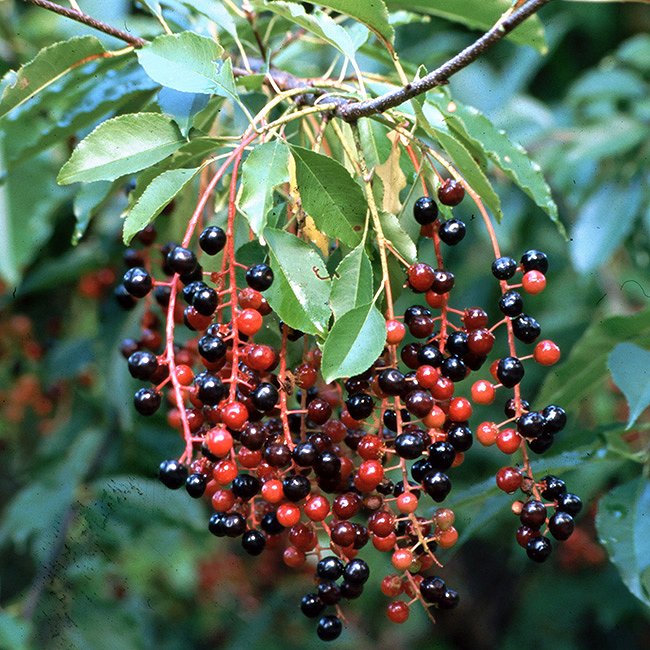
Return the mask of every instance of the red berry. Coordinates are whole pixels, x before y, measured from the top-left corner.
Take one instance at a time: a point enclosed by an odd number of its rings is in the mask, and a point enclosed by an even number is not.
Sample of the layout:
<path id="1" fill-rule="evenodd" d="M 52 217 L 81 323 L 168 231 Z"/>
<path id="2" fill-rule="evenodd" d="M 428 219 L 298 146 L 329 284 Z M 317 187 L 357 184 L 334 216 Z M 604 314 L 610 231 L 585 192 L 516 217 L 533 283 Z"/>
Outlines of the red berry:
<path id="1" fill-rule="evenodd" d="M 405 335 L 406 331 L 404 324 L 399 321 L 395 320 L 389 320 L 386 322 L 387 338 L 387 343 L 390 345 L 395 345 L 400 343 L 403 339 Z"/>
<path id="2" fill-rule="evenodd" d="M 228 427 L 236 431 L 242 429 L 245 423 L 247 422 L 249 415 L 247 408 L 240 402 L 233 402 L 222 407 L 221 412 L 222 422 Z"/>
<path id="3" fill-rule="evenodd" d="M 476 404 L 487 405 L 491 404 L 495 398 L 495 390 L 493 385 L 489 382 L 485 380 L 479 380 L 472 385 L 471 392 L 472 401 L 476 403 Z"/>
<path id="4" fill-rule="evenodd" d="M 300 520 L 300 509 L 295 505 L 286 503 L 279 506 L 276 514 L 278 522 L 285 527 L 289 528 L 297 524 Z"/>
<path id="5" fill-rule="evenodd" d="M 283 486 L 281 480 L 273 479 L 264 483 L 261 490 L 262 497 L 268 502 L 273 504 L 278 503 L 284 498 Z"/>
<path id="6" fill-rule="evenodd" d="M 176 365 L 176 377 L 179 383 L 183 386 L 187 386 L 191 385 L 194 379 L 194 374 L 192 370 L 189 366 L 182 364 L 184 365 Z"/>
<path id="7" fill-rule="evenodd" d="M 392 574 L 384 577 L 381 583 L 380 588 L 383 594 L 388 597 L 395 597 L 402 593 L 403 589 L 402 579 L 397 574 Z"/>
<path id="8" fill-rule="evenodd" d="M 411 288 L 418 292 L 427 292 L 431 287 L 435 276 L 432 267 L 424 263 L 417 263 L 408 268 L 408 281 Z"/>
<path id="9" fill-rule="evenodd" d="M 515 429 L 504 429 L 498 434 L 496 442 L 497 447 L 502 453 L 509 454 L 515 453 L 521 446 L 522 438 Z"/>
<path id="10" fill-rule="evenodd" d="M 470 402 L 465 398 L 461 397 L 458 397 L 451 399 L 448 412 L 449 419 L 455 422 L 461 422 L 468 421 L 472 414 L 472 407 Z"/>
<path id="11" fill-rule="evenodd" d="M 426 292 L 425 299 L 429 306 L 435 309 L 439 309 L 448 303 L 449 293 L 438 294 L 430 290 Z"/>
<path id="12" fill-rule="evenodd" d="M 233 438 L 229 431 L 223 428 L 213 428 L 205 435 L 205 441 L 210 452 L 216 456 L 221 457 L 225 457 L 231 450 L 233 446 Z"/>
<path id="13" fill-rule="evenodd" d="M 330 511 L 330 505 L 328 500 L 323 496 L 317 495 L 308 499 L 304 506 L 304 510 L 305 514 L 310 520 L 318 522 L 323 521 L 328 515 Z"/>
<path id="14" fill-rule="evenodd" d="M 452 206 L 456 206 L 462 201 L 465 195 L 465 190 L 461 183 L 454 179 L 445 179 L 442 183 L 437 192 L 438 198 L 443 205 Z"/>
<path id="15" fill-rule="evenodd" d="M 469 332 L 478 329 L 486 328 L 488 324 L 488 315 L 481 307 L 474 307 L 473 308 L 469 308 L 464 311 L 462 318 L 465 329 Z"/>
<path id="16" fill-rule="evenodd" d="M 416 380 L 421 387 L 427 389 L 433 388 L 440 376 L 439 370 L 429 365 L 423 365 L 418 368 L 416 372 Z"/>
<path id="17" fill-rule="evenodd" d="M 224 460 L 216 464 L 213 471 L 213 477 L 218 484 L 222 485 L 226 485 L 232 481 L 238 475 L 238 469 L 236 464 L 229 460 Z"/>
<path id="18" fill-rule="evenodd" d="M 392 601 L 387 607 L 386 613 L 388 618 L 394 623 L 401 624 L 405 622 L 409 617 L 410 610 L 407 603 L 403 601 Z"/>
<path id="19" fill-rule="evenodd" d="M 467 342 L 470 352 L 480 356 L 487 356 L 494 346 L 495 338 L 493 334 L 487 329 L 481 328 L 483 329 L 476 329 L 469 332 Z"/>
<path id="20" fill-rule="evenodd" d="M 476 436 L 478 441 L 485 446 L 490 446 L 496 443 L 499 432 L 498 428 L 494 422 L 483 422 L 476 428 Z"/>
<path id="21" fill-rule="evenodd" d="M 546 286 L 546 279 L 543 273 L 536 270 L 532 270 L 525 273 L 522 279 L 522 285 L 524 290 L 528 293 L 533 295 L 543 292 Z"/>
<path id="22" fill-rule="evenodd" d="M 511 467 L 503 467 L 496 473 L 496 481 L 498 488 L 509 494 L 511 494 L 521 487 L 522 483 L 522 475 L 518 469 Z"/>
<path id="23" fill-rule="evenodd" d="M 553 342 L 549 340 L 542 340 L 535 347 L 533 355 L 535 360 L 540 364 L 545 366 L 549 366 L 553 365 L 559 361 L 561 354 L 560 348 Z"/>
<path id="24" fill-rule="evenodd" d="M 397 499 L 397 506 L 400 512 L 407 514 L 413 513 L 417 509 L 418 503 L 418 497 L 412 492 L 403 492 Z"/>
<path id="25" fill-rule="evenodd" d="M 394 567 L 399 571 L 406 571 L 411 565 L 413 561 L 413 556 L 412 552 L 407 549 L 399 549 L 394 552 L 392 556 L 391 561 Z"/>
<path id="26" fill-rule="evenodd" d="M 450 399 L 453 395 L 454 391 L 454 384 L 452 380 L 441 376 L 436 381 L 435 385 L 431 389 L 431 394 L 436 400 L 443 401 Z"/>
<path id="27" fill-rule="evenodd" d="M 257 311 L 249 308 L 250 309 L 245 309 L 238 314 L 236 318 L 236 324 L 239 331 L 247 336 L 251 336 L 258 332 L 261 328 L 263 323 L 262 315 Z"/>

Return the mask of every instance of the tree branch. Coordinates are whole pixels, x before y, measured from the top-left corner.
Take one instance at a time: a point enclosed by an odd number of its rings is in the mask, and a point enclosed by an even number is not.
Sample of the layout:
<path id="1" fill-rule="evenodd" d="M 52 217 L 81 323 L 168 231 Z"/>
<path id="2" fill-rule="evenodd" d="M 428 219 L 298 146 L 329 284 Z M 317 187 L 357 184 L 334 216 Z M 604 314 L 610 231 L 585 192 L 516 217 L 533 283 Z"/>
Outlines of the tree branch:
<path id="1" fill-rule="evenodd" d="M 48 9 L 53 12 L 89 26 L 97 30 L 119 39 L 136 47 L 141 47 L 145 45 L 147 41 L 137 36 L 132 35 L 125 31 L 119 30 L 80 11 L 62 6 L 48 0 L 24 0 L 25 2 Z"/>
<path id="2" fill-rule="evenodd" d="M 523 22 L 551 0 L 526 0 L 514 12 L 493 26 L 490 30 L 461 52 L 421 79 L 408 84 L 399 89 L 370 100 L 355 102 L 342 98 L 333 98 L 329 103 L 338 104 L 332 114 L 347 122 L 355 122 L 360 118 L 382 113 L 391 108 L 396 107 L 436 87 L 447 83 L 451 76 L 468 66 L 493 45 L 501 40 Z M 136 47 L 141 47 L 147 44 L 146 40 L 115 28 L 81 12 L 61 6 L 48 0 L 26 0 L 24 1 L 44 8 L 82 23 L 122 40 Z M 305 96 L 300 96 L 303 103 L 310 104 L 322 93 L 312 88 L 310 80 L 302 79 L 284 71 L 273 69 L 270 73 L 276 86 L 283 90 L 305 87 Z M 244 76 L 248 74 L 245 70 L 234 68 L 235 76 Z"/>
<path id="3" fill-rule="evenodd" d="M 335 115 L 348 122 L 354 122 L 360 118 L 383 112 L 400 105 L 413 98 L 447 82 L 449 77 L 466 67 L 493 45 L 502 39 L 519 25 L 551 0 L 530 0 L 505 19 L 494 26 L 486 33 L 465 49 L 444 64 L 421 79 L 409 84 L 396 91 L 390 92 L 371 100 L 343 104 L 335 111 Z"/>

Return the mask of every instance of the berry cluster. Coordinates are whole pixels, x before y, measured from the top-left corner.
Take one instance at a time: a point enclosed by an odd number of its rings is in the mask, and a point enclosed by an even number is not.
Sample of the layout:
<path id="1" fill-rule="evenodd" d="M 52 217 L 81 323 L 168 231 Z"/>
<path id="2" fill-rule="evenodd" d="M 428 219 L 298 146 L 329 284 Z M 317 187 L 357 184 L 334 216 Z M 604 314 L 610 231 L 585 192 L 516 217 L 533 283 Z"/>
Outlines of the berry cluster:
<path id="1" fill-rule="evenodd" d="M 421 262 L 406 266 L 405 286 L 422 299 L 396 317 L 388 295 L 385 350 L 365 372 L 339 383 L 325 384 L 320 374 L 321 351 L 303 334 L 278 321 L 281 345 L 269 345 L 272 310 L 263 293 L 273 285 L 274 273 L 264 262 L 246 268 L 234 258 L 234 171 L 227 229 L 212 225 L 201 231 L 197 245 L 203 256 L 221 255 L 221 271 L 206 273 L 191 246 L 191 228 L 183 242 L 161 246 L 163 280 L 153 279 L 155 230 L 150 226 L 138 235 L 144 250 L 129 249 L 124 256 L 128 269 L 116 291 L 117 301 L 127 309 L 145 301 L 141 337 L 121 343 L 131 376 L 149 384 L 136 392 L 133 405 L 140 414 L 150 417 L 165 404 L 168 423 L 182 433 L 186 450 L 180 458 L 162 461 L 158 477 L 170 489 L 185 487 L 190 497 L 207 499 L 213 510 L 207 528 L 217 537 L 239 538 L 244 551 L 254 556 L 279 547 L 287 567 L 312 569 L 317 586 L 302 598 L 300 609 L 308 618 L 318 618 L 317 633 L 322 640 L 336 639 L 342 631 L 341 601 L 359 598 L 370 576 L 369 565 L 358 556 L 367 545 L 389 555 L 395 572 L 381 579 L 381 590 L 391 600 L 385 613 L 392 622 L 406 622 L 412 604 L 418 600 L 429 614 L 457 606 L 460 597 L 441 577 L 425 575 L 434 567 L 442 568 L 437 552 L 452 547 L 458 539 L 453 509 L 441 507 L 453 487 L 450 476 L 476 440 L 509 455 L 521 452 L 521 465 L 499 469 L 496 484 L 508 494 L 520 490 L 527 498 L 512 505 L 521 522 L 516 538 L 533 560 L 544 561 L 552 550 L 546 531 L 559 540 L 569 537 L 580 502 L 556 476 L 534 480 L 527 452 L 544 453 L 567 422 L 564 410 L 553 404 L 535 412 L 519 394 L 527 360 L 550 366 L 559 359 L 559 348 L 551 341 L 537 342 L 532 354 L 518 357 L 514 343 L 534 344 L 541 335 L 540 324 L 525 312 L 519 288 L 532 296 L 545 289 L 548 260 L 542 252 L 530 250 L 519 261 L 497 254 L 491 272 L 500 283 L 502 319 L 491 325 L 486 310 L 475 306 L 458 309 L 450 305 L 456 277 L 445 267 L 440 243 L 454 247 L 463 240 L 467 226 L 457 218 L 441 221 L 437 202 L 425 195 L 414 204 L 414 218 L 435 249 L 437 268 Z M 498 392 L 506 394 L 505 421 L 470 425 L 474 407 L 493 403 Z M 485 366 L 501 331 L 510 351 L 489 364 L 490 377 L 475 380 L 467 396 L 457 395 L 457 386 Z M 457 180 L 445 180 L 437 191 L 439 203 L 455 207 L 465 198 L 465 187 Z M 174 328 L 182 323 L 189 332 L 180 344 Z M 299 354 L 302 361 L 289 369 L 287 360 Z"/>

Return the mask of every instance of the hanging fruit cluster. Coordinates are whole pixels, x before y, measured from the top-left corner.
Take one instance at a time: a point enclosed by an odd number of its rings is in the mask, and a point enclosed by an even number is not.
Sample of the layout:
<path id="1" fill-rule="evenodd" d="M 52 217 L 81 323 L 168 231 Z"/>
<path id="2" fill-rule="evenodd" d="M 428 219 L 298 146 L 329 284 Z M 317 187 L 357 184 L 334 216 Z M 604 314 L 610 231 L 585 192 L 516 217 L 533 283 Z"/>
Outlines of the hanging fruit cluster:
<path id="1" fill-rule="evenodd" d="M 382 285 L 385 291 L 385 347 L 362 373 L 326 384 L 320 369 L 322 353 L 314 339 L 278 320 L 264 294 L 277 280 L 266 262 L 246 266 L 237 261 L 234 242 L 238 172 L 244 144 L 226 162 L 234 162 L 226 228 L 209 224 L 193 239 L 203 213 L 194 213 L 183 241 L 155 247 L 156 233 L 151 225 L 137 234 L 143 250 L 128 249 L 125 259 L 128 269 L 115 293 L 119 303 L 128 310 L 141 300 L 146 302 L 140 338 L 124 340 L 121 347 L 131 376 L 148 384 L 135 392 L 134 403 L 137 412 L 148 417 L 163 408 L 170 426 L 181 433 L 186 448 L 179 458 L 163 460 L 158 471 L 161 482 L 170 489 L 185 488 L 190 497 L 206 499 L 214 513 L 205 520 L 211 534 L 236 539 L 251 556 L 279 547 L 288 568 L 312 567 L 315 583 L 299 604 L 305 616 L 318 619 L 317 634 L 323 641 L 338 638 L 343 626 L 342 602 L 357 598 L 365 588 L 380 589 L 390 600 L 385 613 L 393 623 L 406 622 L 412 605 L 418 600 L 428 613 L 455 608 L 460 594 L 443 580 L 439 549 L 452 548 L 458 539 L 454 511 L 443 505 L 452 488 L 454 469 L 462 464 L 476 441 L 517 459 L 496 471 L 496 485 L 507 494 L 520 494 L 511 506 L 520 523 L 515 538 L 534 562 L 545 562 L 552 550 L 551 538 L 564 541 L 571 535 L 581 502 L 557 476 L 533 477 L 528 453 L 543 454 L 566 425 L 566 412 L 556 404 L 530 405 L 520 394 L 527 364 L 554 365 L 561 355 L 557 344 L 541 339 L 540 323 L 524 310 L 523 292 L 533 300 L 546 286 L 548 256 L 537 250 L 525 251 L 519 260 L 501 255 L 487 214 L 484 219 L 493 245 L 492 275 L 500 284 L 499 319 L 487 316 L 494 308 L 455 305 L 455 275 L 445 264 L 442 245 L 457 246 L 465 237 L 466 225 L 457 218 L 442 219 L 438 206 L 456 207 L 471 189 L 462 179 L 438 179 L 437 202 L 428 192 L 414 203 L 413 215 L 424 241 L 435 250 L 436 268 L 423 262 L 404 263 L 404 285 L 413 293 L 412 305 L 396 316 L 387 278 Z M 384 576 L 371 576 L 366 553 L 388 553 L 394 572 Z M 504 404 L 504 420 L 480 422 L 480 409 L 496 400 Z M 255 341 L 267 330 L 279 326 L 279 345 Z M 221 271 L 203 271 L 202 258 L 221 255 Z M 507 356 L 494 355 L 493 348 L 501 335 L 508 349 Z M 472 379 L 482 368 L 489 368 L 489 378 Z M 297 353 L 302 360 L 296 365 L 288 363 Z M 523 355 L 517 347 L 535 345 Z M 409 147 L 414 166 L 420 164 Z M 181 325 L 190 335 L 178 335 Z"/>

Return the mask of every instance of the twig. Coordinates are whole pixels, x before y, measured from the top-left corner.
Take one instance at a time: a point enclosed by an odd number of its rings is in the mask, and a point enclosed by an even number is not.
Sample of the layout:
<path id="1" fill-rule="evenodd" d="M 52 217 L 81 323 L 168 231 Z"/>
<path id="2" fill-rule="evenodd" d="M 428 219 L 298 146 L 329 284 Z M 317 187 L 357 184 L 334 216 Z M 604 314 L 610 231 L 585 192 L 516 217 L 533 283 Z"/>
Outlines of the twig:
<path id="1" fill-rule="evenodd" d="M 127 32 L 117 29 L 80 11 L 62 6 L 48 0 L 24 0 L 25 2 L 48 9 L 53 12 L 89 26 L 100 31 L 119 39 L 136 47 L 143 47 L 148 41 L 137 36 L 132 35 Z"/>
<path id="2" fill-rule="evenodd" d="M 447 82 L 449 77 L 466 67 L 493 45 L 502 39 L 519 25 L 551 0 L 530 0 L 504 20 L 499 22 L 472 44 L 444 64 L 421 79 L 408 84 L 396 91 L 389 92 L 374 99 L 365 101 L 341 104 L 335 112 L 336 116 L 348 122 L 354 122 L 360 118 L 383 112 L 400 105 L 413 98 Z"/>
<path id="3" fill-rule="evenodd" d="M 370 100 L 354 101 L 341 97 L 334 97 L 329 104 L 333 115 L 347 122 L 355 122 L 360 118 L 382 113 L 391 108 L 396 107 L 436 87 L 447 83 L 451 76 L 468 66 L 493 45 L 501 40 L 523 22 L 551 0 L 529 0 L 511 14 L 494 25 L 491 29 L 469 46 L 439 67 L 419 80 L 406 84 L 401 88 Z M 81 12 L 61 6 L 47 0 L 24 0 L 27 2 L 39 6 L 87 25 L 120 39 L 136 47 L 143 47 L 147 41 L 97 20 Z M 305 87 L 305 95 L 300 97 L 303 104 L 313 104 L 322 91 L 315 91 L 310 88 L 310 80 L 302 79 L 284 71 L 273 69 L 270 73 L 274 85 L 282 90 Z M 235 68 L 235 76 L 249 76 L 249 71 Z M 251 60 L 251 66 L 254 73 L 262 67 L 262 62 L 256 67 Z M 332 102 L 336 106 L 331 109 Z"/>

